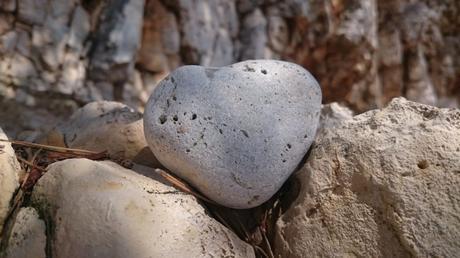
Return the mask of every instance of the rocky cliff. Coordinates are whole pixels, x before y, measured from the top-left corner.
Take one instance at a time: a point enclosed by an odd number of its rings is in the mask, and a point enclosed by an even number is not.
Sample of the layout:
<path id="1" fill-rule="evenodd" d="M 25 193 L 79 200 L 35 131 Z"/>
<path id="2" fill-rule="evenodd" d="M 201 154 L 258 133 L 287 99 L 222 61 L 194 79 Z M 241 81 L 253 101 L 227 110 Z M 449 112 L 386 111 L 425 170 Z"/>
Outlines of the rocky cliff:
<path id="1" fill-rule="evenodd" d="M 173 69 L 182 64 L 198 64 L 210 66 L 224 66 L 241 60 L 266 58 L 287 60 L 300 64 L 310 70 L 323 87 L 324 102 L 339 101 L 359 112 L 382 106 L 396 96 L 405 96 L 411 100 L 444 107 L 458 106 L 460 91 L 460 20 L 460 5 L 459 1 L 361 0 L 308 1 L 296 0 L 206 0 L 200 1 L 178 0 L 172 1 L 150 0 L 67 1 L 51 0 L 5 0 L 0 3 L 0 117 L 2 127 L 11 136 L 30 137 L 34 132 L 49 129 L 50 123 L 66 117 L 79 107 L 91 101 L 104 99 L 122 101 L 140 110 L 158 81 Z"/>

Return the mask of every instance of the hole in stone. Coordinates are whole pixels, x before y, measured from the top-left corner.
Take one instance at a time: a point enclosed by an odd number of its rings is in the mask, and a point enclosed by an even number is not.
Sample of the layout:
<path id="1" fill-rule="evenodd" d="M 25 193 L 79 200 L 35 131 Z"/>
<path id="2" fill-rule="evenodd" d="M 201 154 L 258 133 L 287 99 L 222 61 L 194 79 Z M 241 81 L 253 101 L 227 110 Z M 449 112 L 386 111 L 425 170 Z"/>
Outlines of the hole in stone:
<path id="1" fill-rule="evenodd" d="M 219 129 L 219 133 L 222 134 L 223 134 L 223 133 L 222 129 Z"/>
<path id="2" fill-rule="evenodd" d="M 191 120 L 195 120 L 197 117 L 197 115 L 196 114 L 192 114 Z"/>
<path id="3" fill-rule="evenodd" d="M 418 162 L 417 166 L 421 169 L 425 169 L 429 167 L 429 164 L 427 160 L 422 160 Z"/>
<path id="4" fill-rule="evenodd" d="M 264 74 L 267 74 L 267 70 L 263 69 L 260 71 Z"/>
<path id="5" fill-rule="evenodd" d="M 164 124 L 167 120 L 167 118 L 164 114 L 160 116 L 159 119 L 160 124 Z"/>
<path id="6" fill-rule="evenodd" d="M 178 121 L 178 117 L 179 116 L 175 115 L 173 116 L 173 120 L 177 122 Z"/>
<path id="7" fill-rule="evenodd" d="M 186 149 L 186 152 L 189 153 L 190 151 L 190 149 Z"/>
<path id="8" fill-rule="evenodd" d="M 292 145 L 291 147 L 291 144 L 288 143 L 287 146 L 288 149 L 291 149 Z"/>
<path id="9" fill-rule="evenodd" d="M 177 100 L 176 96 L 173 96 L 172 98 L 175 102 Z"/>
<path id="10" fill-rule="evenodd" d="M 287 161 L 285 159 L 281 161 L 284 163 Z"/>

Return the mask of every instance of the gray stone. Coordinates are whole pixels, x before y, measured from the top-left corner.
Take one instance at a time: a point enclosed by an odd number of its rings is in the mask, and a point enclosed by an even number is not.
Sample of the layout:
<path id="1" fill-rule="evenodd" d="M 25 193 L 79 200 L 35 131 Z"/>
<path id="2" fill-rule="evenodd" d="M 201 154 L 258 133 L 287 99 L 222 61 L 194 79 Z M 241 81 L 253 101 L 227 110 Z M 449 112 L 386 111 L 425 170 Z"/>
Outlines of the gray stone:
<path id="1" fill-rule="evenodd" d="M 16 47 L 17 51 L 24 56 L 30 58 L 31 56 L 31 42 L 30 37 L 28 32 L 24 30 L 18 30 L 18 39 Z"/>
<path id="2" fill-rule="evenodd" d="M 343 120 L 351 119 L 353 116 L 353 111 L 346 107 L 342 106 L 335 102 L 333 102 L 322 106 L 321 110 L 320 121 L 318 128 L 317 138 L 324 130 L 330 129 L 334 130 L 333 129 L 337 126 L 341 124 Z"/>
<path id="3" fill-rule="evenodd" d="M 45 258 L 46 256 L 45 250 L 46 246 L 46 236 L 45 232 L 46 230 L 44 221 L 39 218 L 39 215 L 35 209 L 31 207 L 27 207 L 25 208 L 21 208 L 17 215 L 10 237 L 6 251 L 6 258 L 28 258 L 32 257 L 37 258 Z"/>
<path id="4" fill-rule="evenodd" d="M 268 36 L 269 42 L 271 47 L 276 51 L 282 52 L 288 43 L 289 37 L 289 28 L 287 23 L 282 17 L 276 16 L 269 16 L 268 19 Z"/>
<path id="5" fill-rule="evenodd" d="M 20 166 L 16 158 L 15 153 L 10 143 L 6 142 L 0 142 L 0 187 L 1 191 L 0 196 L 0 233 L 2 229 L 6 218 L 6 217 L 9 212 L 10 208 L 10 204 L 12 197 L 19 185 L 18 180 L 18 174 L 20 170 Z M 7 136 L 0 127 L 0 139 L 4 140 L 8 140 Z"/>
<path id="6" fill-rule="evenodd" d="M 0 9 L 1 9 L 8 12 L 13 12 L 16 8 L 16 0 L 3 0 L 0 4 Z"/>
<path id="7" fill-rule="evenodd" d="M 17 1 L 18 5 L 18 19 L 26 23 L 34 25 L 40 25 L 45 21 L 46 13 L 46 8 L 43 7 L 47 6 L 47 4 L 47 0 L 20 0 L 22 1 Z"/>
<path id="8" fill-rule="evenodd" d="M 428 72 L 428 65 L 426 59 L 423 54 L 422 46 L 420 45 L 416 47 L 414 52 L 409 52 L 409 50 L 407 54 L 408 70 L 408 81 L 406 85 L 406 95 L 408 99 L 413 101 L 417 101 L 424 104 L 434 105 L 436 102 L 436 93 Z"/>
<path id="9" fill-rule="evenodd" d="M 103 11 L 99 20 L 98 30 L 96 31 L 91 54 L 91 76 L 95 79 L 109 81 L 123 81 L 125 77 L 124 73 L 129 73 L 129 67 L 133 64 L 137 51 L 140 46 L 143 13 L 144 7 L 144 0 L 112 0 Z M 112 72 L 116 68 L 123 71 Z"/>
<path id="10" fill-rule="evenodd" d="M 15 16 L 0 12 L 0 35 L 2 35 L 6 33 L 11 30 L 13 26 L 14 17 Z"/>
<path id="11" fill-rule="evenodd" d="M 14 49 L 17 43 L 18 34 L 14 31 L 10 31 L 0 36 L 0 53 L 4 54 L 11 53 Z"/>
<path id="12" fill-rule="evenodd" d="M 32 78 L 37 77 L 37 72 L 32 62 L 27 58 L 15 52 L 13 55 L 5 59 L 0 65 L 0 71 L 2 74 L 1 76 L 8 76 L 11 81 L 14 85 L 21 86 L 27 86 Z"/>
<path id="13" fill-rule="evenodd" d="M 32 204 L 42 211 L 52 227 L 49 232 L 53 236 L 50 240 L 49 247 L 53 257 L 140 257 L 223 257 L 227 255 L 231 257 L 254 257 L 254 251 L 249 244 L 242 241 L 231 231 L 207 215 L 205 210 L 194 197 L 179 191 L 172 187 L 124 168 L 112 162 L 97 162 L 84 159 L 72 159 L 54 163 L 48 167 L 48 172 L 37 182 L 32 195 Z M 145 174 L 155 175 L 153 169 L 139 168 Z"/>
<path id="14" fill-rule="evenodd" d="M 321 91 L 317 82 L 309 73 L 301 67 L 292 63 L 268 60 L 244 61 L 227 67 L 217 68 L 207 68 L 199 66 L 185 66 L 177 69 L 161 82 L 149 99 L 144 114 L 144 129 L 147 141 L 155 155 L 163 165 L 193 185 L 210 198 L 223 205 L 235 208 L 248 208 L 257 206 L 269 199 L 281 186 L 302 159 L 314 139 L 320 113 Z"/>
<path id="15" fill-rule="evenodd" d="M 63 60 L 61 75 L 55 89 L 56 90 L 61 93 L 70 95 L 71 94 L 79 89 L 84 87 L 85 78 L 86 72 L 85 67 L 85 63 L 80 60 L 80 55 L 73 51 L 69 51 L 65 53 Z"/>
<path id="16" fill-rule="evenodd" d="M 99 101 L 90 103 L 79 109 L 66 121 L 61 123 L 48 133 L 47 137 L 42 142 L 53 145 L 84 149 L 94 151 L 108 151 L 112 158 L 128 159 L 132 159 L 142 151 L 147 145 L 144 135 L 142 114 L 121 103 L 106 101 Z M 152 161 L 156 161 L 155 157 L 151 156 Z M 155 168 L 159 166 L 158 161 L 156 164 Z"/>
<path id="17" fill-rule="evenodd" d="M 215 66 L 232 64 L 234 55 L 234 49 L 231 38 L 236 36 L 238 31 L 238 18 L 234 0 L 209 0 L 196 2 L 185 0 L 171 1 L 168 5 L 177 10 L 179 16 L 179 25 L 181 32 L 181 45 L 184 55 L 183 57 L 184 63 L 196 63 Z"/>
<path id="18" fill-rule="evenodd" d="M 256 9 L 245 16 L 242 22 L 242 29 L 240 35 L 240 39 L 242 46 L 241 53 L 240 51 L 241 60 L 252 59 L 265 58 L 265 51 L 268 39 L 266 34 L 267 28 L 267 21 L 264 16 L 260 9 Z"/>
<path id="19" fill-rule="evenodd" d="M 331 130 L 325 130 L 323 134 L 319 134 L 305 165 L 294 178 L 300 181 L 299 195 L 277 222 L 275 244 L 276 257 L 456 257 L 460 252 L 460 186 L 460 109 L 441 109 L 397 98 L 382 110 L 373 110 L 341 121 Z"/>
<path id="20" fill-rule="evenodd" d="M 67 44 L 72 47 L 79 51 L 83 48 L 83 44 L 90 30 L 90 17 L 82 7 L 79 6 L 75 8 L 73 15 L 71 26 L 69 39 Z"/>

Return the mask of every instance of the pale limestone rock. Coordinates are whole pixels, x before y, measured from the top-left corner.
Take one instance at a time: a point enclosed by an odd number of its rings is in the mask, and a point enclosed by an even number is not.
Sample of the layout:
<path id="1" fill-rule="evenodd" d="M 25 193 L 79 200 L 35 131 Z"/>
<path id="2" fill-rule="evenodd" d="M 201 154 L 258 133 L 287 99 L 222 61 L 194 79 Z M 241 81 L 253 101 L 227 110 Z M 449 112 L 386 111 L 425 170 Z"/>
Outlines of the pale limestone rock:
<path id="1" fill-rule="evenodd" d="M 46 258 L 45 247 L 46 249 L 46 230 L 44 221 L 39 218 L 39 215 L 35 209 L 30 207 L 21 208 L 17 215 L 10 237 L 6 251 L 6 258 Z"/>
<path id="2" fill-rule="evenodd" d="M 121 103 L 104 101 L 90 103 L 79 109 L 70 117 L 68 121 L 63 122 L 48 134 L 47 138 L 44 142 L 49 144 L 89 150 L 94 151 L 102 151 L 107 150 L 110 155 L 115 158 L 128 159 L 132 159 L 148 145 L 144 137 L 143 123 L 142 114 Z M 156 161 L 152 154 L 151 160 Z M 157 167 L 160 164 L 155 163 Z"/>
<path id="3" fill-rule="evenodd" d="M 245 16 L 242 22 L 242 26 L 240 38 L 241 43 L 242 47 L 240 55 L 242 60 L 251 59 L 260 59 L 265 57 L 265 48 L 268 40 L 266 35 L 267 25 L 267 21 L 260 9 L 256 9 Z"/>
<path id="4" fill-rule="evenodd" d="M 318 129 L 317 138 L 323 130 L 332 129 L 332 130 L 344 120 L 351 119 L 353 116 L 353 111 L 348 108 L 337 103 L 333 102 L 328 104 L 322 105 L 319 124 Z"/>
<path id="5" fill-rule="evenodd" d="M 72 159 L 52 164 L 45 175 L 41 178 L 35 187 L 32 197 L 33 204 L 45 214 L 53 226 L 52 230 L 51 251 L 54 257 L 153 257 L 223 257 L 227 255 L 234 257 L 254 257 L 254 252 L 251 246 L 241 240 L 231 231 L 207 215 L 204 209 L 195 198 L 152 179 L 123 168 L 112 162 L 98 162 L 82 159 Z"/>
<path id="6" fill-rule="evenodd" d="M 331 256 L 366 257 L 455 257 L 460 251 L 460 220 L 458 216 L 460 209 L 460 111 L 456 109 L 441 109 L 397 98 L 382 110 L 374 110 L 343 121 L 332 130 L 325 130 L 318 138 L 305 165 L 295 177 L 301 182 L 300 194 L 287 212 L 278 220 L 275 244 L 275 249 L 279 257 Z"/>
<path id="7" fill-rule="evenodd" d="M 90 18 L 87 12 L 81 7 L 77 6 L 74 11 L 72 19 L 71 26 L 69 34 L 68 46 L 72 47 L 77 50 L 82 50 L 84 42 L 87 36 L 90 31 Z"/>
<path id="8" fill-rule="evenodd" d="M 34 25 L 40 25 L 45 21 L 46 13 L 46 9 L 43 7 L 47 6 L 47 0 L 20 0 L 22 1 L 17 1 L 18 5 L 18 14 L 19 20 L 20 20 L 26 23 Z"/>
<path id="9" fill-rule="evenodd" d="M 18 180 L 18 174 L 21 168 L 16 158 L 15 153 L 9 142 L 0 142 L 0 191 L 1 189 L 0 198 L 0 233 L 10 210 L 11 199 L 12 199 L 15 192 L 19 185 Z M 0 127 L 0 139 L 4 140 L 8 140 L 6 135 Z"/>

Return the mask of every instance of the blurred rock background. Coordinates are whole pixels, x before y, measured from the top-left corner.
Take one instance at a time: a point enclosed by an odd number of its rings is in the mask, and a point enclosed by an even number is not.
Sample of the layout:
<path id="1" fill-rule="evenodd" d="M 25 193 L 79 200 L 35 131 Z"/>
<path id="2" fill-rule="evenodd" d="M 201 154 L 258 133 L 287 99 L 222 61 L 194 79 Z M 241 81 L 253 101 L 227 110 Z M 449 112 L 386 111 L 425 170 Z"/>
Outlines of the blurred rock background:
<path id="1" fill-rule="evenodd" d="M 266 58 L 287 60 L 300 64 L 309 69 L 322 85 L 325 103 L 337 101 L 359 112 L 383 106 L 394 97 L 401 96 L 423 103 L 444 107 L 457 107 L 460 100 L 460 12 L 460 2 L 456 0 L 433 1 L 429 0 L 412 1 L 408 0 L 71 0 L 1 0 L 0 5 L 0 125 L 12 138 L 27 138 L 35 133 L 49 129 L 55 122 L 67 117 L 77 108 L 91 101 L 104 99 L 121 101 L 141 111 L 156 83 L 176 67 L 185 64 L 197 64 L 209 66 L 224 66 L 241 60 Z"/>

